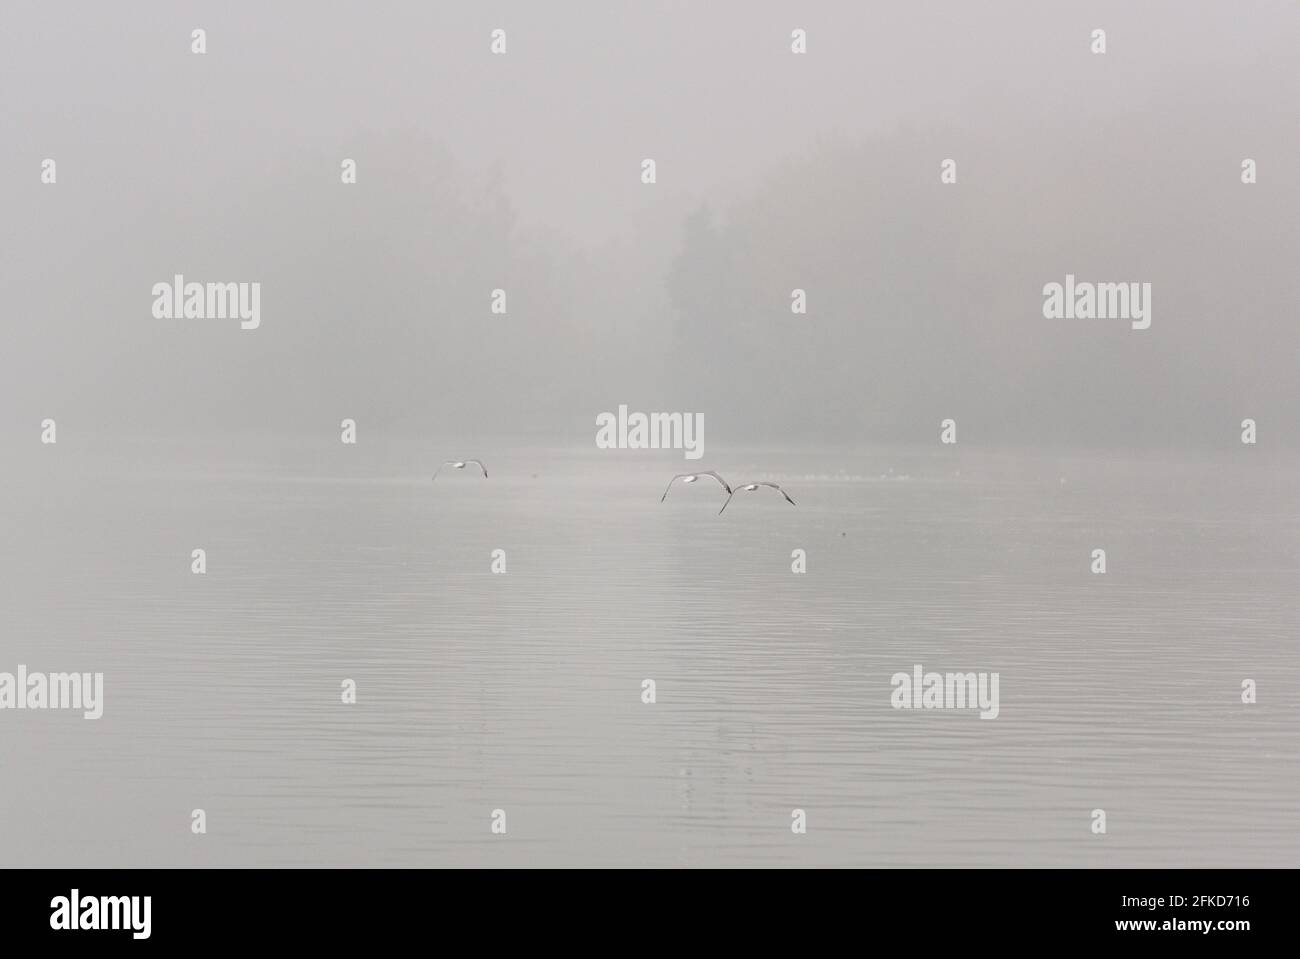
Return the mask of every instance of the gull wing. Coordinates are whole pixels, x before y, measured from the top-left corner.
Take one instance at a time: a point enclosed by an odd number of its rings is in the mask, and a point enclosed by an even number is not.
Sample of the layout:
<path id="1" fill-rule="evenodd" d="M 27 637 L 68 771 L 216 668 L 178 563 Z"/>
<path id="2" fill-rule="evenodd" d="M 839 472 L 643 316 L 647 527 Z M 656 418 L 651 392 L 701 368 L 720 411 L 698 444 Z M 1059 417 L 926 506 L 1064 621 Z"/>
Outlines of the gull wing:
<path id="1" fill-rule="evenodd" d="M 734 489 L 728 496 L 723 506 L 719 511 L 719 515 L 724 511 L 731 500 L 735 496 Z"/>
<path id="2" fill-rule="evenodd" d="M 780 492 L 787 501 L 792 505 L 797 505 L 790 497 L 784 490 L 784 489 L 777 484 L 769 482 L 761 482 L 755 485 L 770 487 Z"/>
<path id="3" fill-rule="evenodd" d="M 488 478 L 488 474 L 484 464 L 480 460 L 474 459 L 469 459 L 465 461 L 467 465 L 471 463 L 478 465 L 481 470 L 482 470 L 484 478 Z"/>
<path id="4" fill-rule="evenodd" d="M 732 491 L 732 487 L 715 471 L 698 471 L 698 472 L 678 474 L 671 478 L 661 498 L 661 504 L 666 498 L 666 496 L 673 483 L 682 478 L 692 476 L 708 476 L 714 478 L 729 495 Z"/>
<path id="5" fill-rule="evenodd" d="M 671 488 L 672 484 L 677 480 L 687 476 L 696 475 L 691 473 L 684 473 L 675 475 L 671 478 L 661 498 L 661 503 L 665 500 L 668 492 Z"/>
<path id="6" fill-rule="evenodd" d="M 454 465 L 457 461 L 450 461 L 445 461 L 435 470 L 435 474 L 433 475 L 432 480 L 436 480 L 436 477 L 443 467 L 450 465 Z"/>
<path id="7" fill-rule="evenodd" d="M 672 485 L 683 477 L 694 476 L 710 476 L 720 484 L 728 493 L 731 492 L 731 488 L 726 481 L 711 469 L 702 469 L 692 473 L 677 473 L 677 475 L 668 481 L 668 485 L 663 487 L 663 495 L 658 497 L 661 504 L 668 498 L 668 490 L 672 490 Z"/>
<path id="8" fill-rule="evenodd" d="M 706 475 L 712 477 L 718 481 L 726 492 L 731 493 L 733 488 L 716 472 L 711 470 L 699 473 L 698 475 Z"/>

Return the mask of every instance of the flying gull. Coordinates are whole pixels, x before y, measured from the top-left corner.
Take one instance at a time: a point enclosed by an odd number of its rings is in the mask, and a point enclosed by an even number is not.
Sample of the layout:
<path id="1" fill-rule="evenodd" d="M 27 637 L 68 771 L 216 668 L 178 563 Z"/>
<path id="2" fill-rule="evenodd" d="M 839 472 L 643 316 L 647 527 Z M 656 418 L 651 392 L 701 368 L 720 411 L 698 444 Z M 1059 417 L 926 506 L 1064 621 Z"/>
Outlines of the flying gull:
<path id="1" fill-rule="evenodd" d="M 753 491 L 761 487 L 769 487 L 777 490 L 792 506 L 796 505 L 786 492 L 779 485 L 769 482 L 756 482 L 737 487 L 731 492 L 719 513 L 725 510 L 735 492 L 746 491 Z"/>
<path id="2" fill-rule="evenodd" d="M 670 481 L 661 498 L 661 504 L 666 498 L 667 494 L 676 480 L 681 479 L 687 484 L 692 483 L 705 476 L 715 479 L 729 495 L 732 493 L 732 487 L 717 473 L 713 471 L 704 471 L 697 473 L 685 473 L 675 475 Z"/>
<path id="3" fill-rule="evenodd" d="M 443 467 L 450 466 L 454 469 L 461 470 L 465 469 L 467 465 L 472 464 L 476 465 L 483 473 L 484 478 L 488 478 L 488 473 L 482 462 L 476 459 L 471 459 L 464 461 L 446 461 L 439 466 L 433 477 L 434 481 Z"/>

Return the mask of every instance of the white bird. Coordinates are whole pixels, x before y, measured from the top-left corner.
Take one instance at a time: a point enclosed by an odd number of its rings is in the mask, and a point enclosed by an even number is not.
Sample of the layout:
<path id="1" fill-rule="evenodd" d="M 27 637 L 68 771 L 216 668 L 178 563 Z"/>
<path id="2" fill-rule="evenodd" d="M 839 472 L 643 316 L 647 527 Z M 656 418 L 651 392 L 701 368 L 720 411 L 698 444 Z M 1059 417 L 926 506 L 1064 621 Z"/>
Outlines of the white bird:
<path id="1" fill-rule="evenodd" d="M 732 494 L 732 487 L 717 473 L 713 471 L 705 471 L 697 473 L 687 473 L 675 475 L 670 481 L 661 498 L 661 504 L 665 499 L 672 485 L 676 480 L 681 479 L 687 484 L 695 482 L 702 477 L 707 476 L 716 480 L 728 494 Z"/>
<path id="2" fill-rule="evenodd" d="M 483 473 L 484 478 L 488 477 L 487 470 L 481 461 L 476 459 L 471 459 L 464 461 L 446 461 L 439 466 L 432 479 L 435 480 L 442 468 L 446 466 L 450 466 L 454 469 L 461 470 L 465 469 L 468 464 L 476 464 Z"/>
<path id="3" fill-rule="evenodd" d="M 736 487 L 728 497 L 719 513 L 725 510 L 735 492 L 746 491 L 753 491 L 761 487 L 769 487 L 777 490 L 792 506 L 796 505 L 786 492 L 777 484 L 768 482 L 758 482 Z"/>

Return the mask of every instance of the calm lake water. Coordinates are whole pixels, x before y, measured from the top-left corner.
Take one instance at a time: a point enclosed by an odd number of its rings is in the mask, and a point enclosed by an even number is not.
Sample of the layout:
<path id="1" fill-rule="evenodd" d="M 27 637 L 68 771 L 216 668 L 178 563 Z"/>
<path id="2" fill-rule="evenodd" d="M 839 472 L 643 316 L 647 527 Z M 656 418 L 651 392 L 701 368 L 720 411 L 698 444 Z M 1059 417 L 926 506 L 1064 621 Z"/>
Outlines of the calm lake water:
<path id="1" fill-rule="evenodd" d="M 428 481 L 441 456 L 419 443 L 282 449 L 232 441 L 220 458 L 209 443 L 186 452 L 159 441 L 94 452 L 64 436 L 5 465 L 0 670 L 103 671 L 106 712 L 96 723 L 66 711 L 0 711 L 0 865 L 777 865 L 1300 866 L 1300 491 L 1294 462 L 1243 448 L 1221 458 L 912 451 L 733 451 L 687 465 L 678 454 L 490 447 L 456 452 L 486 459 L 490 480 L 455 472 Z M 991 722 L 968 710 L 893 710 L 889 677 L 918 663 L 933 671 L 998 671 L 1001 715 Z M 738 496 L 720 517 L 721 491 L 702 482 L 660 497 L 668 477 L 692 466 L 786 484 L 797 508 L 769 489 Z M 1092 809 L 1106 809 L 1108 834 L 1091 834 Z M 1090 552 L 1106 549 L 1108 573 L 1090 573 Z M 1241 704 L 1241 681 L 1258 682 L 1258 704 Z M 190 833 L 193 808 L 206 810 L 208 834 Z M 790 832 L 793 808 L 807 811 L 807 835 Z M 207 550 L 207 574 L 189 572 L 195 547 Z M 507 836 L 489 831 L 495 808 L 507 811 Z M 341 703 L 342 680 L 356 680 L 358 703 Z M 807 574 L 791 573 L 793 549 L 807 551 Z M 656 680 L 657 703 L 641 703 L 644 678 Z M 505 550 L 507 573 L 490 572 L 494 549 Z"/>

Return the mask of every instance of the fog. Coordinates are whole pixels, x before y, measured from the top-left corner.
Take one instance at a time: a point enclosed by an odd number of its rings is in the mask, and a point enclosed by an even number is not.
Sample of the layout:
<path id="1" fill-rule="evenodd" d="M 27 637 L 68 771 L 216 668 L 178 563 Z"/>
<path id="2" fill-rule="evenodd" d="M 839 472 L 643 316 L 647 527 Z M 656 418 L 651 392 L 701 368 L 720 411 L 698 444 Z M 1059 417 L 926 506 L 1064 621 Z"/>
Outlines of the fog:
<path id="1" fill-rule="evenodd" d="M 1241 419 L 1258 420 L 1262 445 L 1296 445 L 1300 418 L 1296 328 L 1300 69 L 1293 51 L 1300 11 L 1294 4 L 802 4 L 750 3 L 348 4 L 58 6 L 9 2 L 0 28 L 0 287 L 1 421 L 12 443 L 38 442 L 40 420 L 54 416 L 63 435 L 192 437 L 245 433 L 335 435 L 341 417 L 355 417 L 364 436 L 525 436 L 556 445 L 590 444 L 596 414 L 618 407 L 703 413 L 711 444 L 936 442 L 940 418 L 957 419 L 963 443 L 1018 446 L 1222 447 L 1237 444 Z M 261 282 L 261 327 L 247 331 L 230 319 L 155 319 L 151 287 L 180 273 L 193 282 Z M 1071 275 L 1093 282 L 1150 282 L 1152 328 L 1134 331 L 1125 319 L 1044 319 L 1042 287 Z M 808 54 L 790 53 L 793 28 L 807 30 Z M 207 30 L 207 53 L 190 53 L 191 29 Z M 1092 29 L 1106 29 L 1108 52 L 1089 52 Z M 807 315 L 791 314 L 793 289 L 807 290 Z M 1258 184 L 1240 182 L 1245 157 L 1258 162 Z M 940 184 L 940 162 L 956 160 L 957 183 Z M 506 30 L 508 53 L 489 52 L 494 28 Z M 40 182 L 43 159 L 57 160 L 57 184 Z M 495 288 L 508 292 L 506 315 L 489 311 Z M 657 161 L 657 183 L 641 183 L 642 159 Z M 357 183 L 339 181 L 344 158 L 357 161 Z"/>

